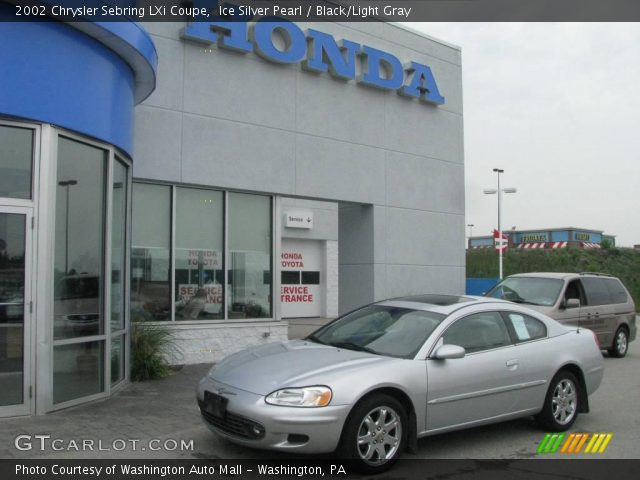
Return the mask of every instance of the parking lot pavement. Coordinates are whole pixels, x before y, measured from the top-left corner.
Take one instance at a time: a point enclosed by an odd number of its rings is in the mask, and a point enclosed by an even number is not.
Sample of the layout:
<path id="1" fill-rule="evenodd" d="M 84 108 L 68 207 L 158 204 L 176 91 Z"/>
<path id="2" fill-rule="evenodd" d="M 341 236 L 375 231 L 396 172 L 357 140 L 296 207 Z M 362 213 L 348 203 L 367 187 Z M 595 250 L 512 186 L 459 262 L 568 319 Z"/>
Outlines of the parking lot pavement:
<path id="1" fill-rule="evenodd" d="M 289 457 L 279 453 L 255 450 L 233 445 L 215 436 L 202 424 L 195 400 L 195 384 L 208 371 L 209 365 L 186 366 L 167 379 L 133 384 L 109 399 L 43 416 L 0 419 L 0 458 L 138 458 L 229 459 L 250 458 L 283 460 Z M 579 416 L 571 432 L 610 432 L 614 435 L 607 449 L 597 458 L 640 458 L 640 341 L 631 343 L 627 357 L 623 359 L 605 358 L 605 373 L 602 386 L 590 399 L 591 413 Z M 405 454 L 405 458 L 472 458 L 479 459 L 532 458 L 545 432 L 539 429 L 530 418 L 431 437 L 419 441 L 417 455 Z M 21 451 L 14 447 L 17 435 L 30 435 L 33 448 Z M 81 445 L 83 440 L 93 440 L 93 449 L 79 453 L 72 445 Z M 35 435 L 51 435 L 42 451 Z M 50 442 L 54 439 L 61 439 L 56 445 L 63 450 L 53 451 Z M 559 458 L 547 453 L 544 458 Z M 182 440 L 186 449 L 179 449 Z"/>

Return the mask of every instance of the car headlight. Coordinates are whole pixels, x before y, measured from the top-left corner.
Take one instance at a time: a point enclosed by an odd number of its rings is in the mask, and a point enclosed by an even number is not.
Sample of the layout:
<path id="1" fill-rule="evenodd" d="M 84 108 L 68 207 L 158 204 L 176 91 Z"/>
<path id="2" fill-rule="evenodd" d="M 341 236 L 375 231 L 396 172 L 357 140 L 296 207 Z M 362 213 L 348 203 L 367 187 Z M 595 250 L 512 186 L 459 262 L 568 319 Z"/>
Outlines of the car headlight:
<path id="1" fill-rule="evenodd" d="M 300 388 L 287 388 L 276 391 L 266 396 L 265 401 L 269 404 L 281 406 L 306 407 L 323 407 L 328 405 L 332 398 L 332 392 L 330 388 L 325 386 L 312 386 Z"/>

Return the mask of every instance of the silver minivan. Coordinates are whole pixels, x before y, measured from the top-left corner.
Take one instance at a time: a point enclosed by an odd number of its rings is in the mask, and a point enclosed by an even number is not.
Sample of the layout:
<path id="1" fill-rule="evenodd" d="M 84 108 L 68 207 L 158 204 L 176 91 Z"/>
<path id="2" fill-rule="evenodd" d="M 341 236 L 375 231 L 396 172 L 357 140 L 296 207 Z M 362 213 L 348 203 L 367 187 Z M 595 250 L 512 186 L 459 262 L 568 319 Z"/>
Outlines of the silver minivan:
<path id="1" fill-rule="evenodd" d="M 516 303 L 525 304 L 532 309 L 543 313 L 562 323 L 583 326 L 592 330 L 596 333 L 602 349 L 607 350 L 612 357 L 624 357 L 628 349 L 628 343 L 636 338 L 636 315 L 634 303 L 626 288 L 618 278 L 601 273 L 529 273 L 510 275 L 484 295 L 491 297 L 505 299 Z"/>

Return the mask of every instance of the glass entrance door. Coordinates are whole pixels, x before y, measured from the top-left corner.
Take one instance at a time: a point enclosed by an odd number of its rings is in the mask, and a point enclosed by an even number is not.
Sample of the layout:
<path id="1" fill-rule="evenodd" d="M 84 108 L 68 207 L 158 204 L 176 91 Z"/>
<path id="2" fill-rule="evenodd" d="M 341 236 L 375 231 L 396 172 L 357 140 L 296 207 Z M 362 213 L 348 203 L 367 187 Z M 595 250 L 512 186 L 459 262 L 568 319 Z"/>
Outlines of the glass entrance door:
<path id="1" fill-rule="evenodd" d="M 31 315 L 30 261 L 31 257 L 31 221 L 32 215 L 30 209 L 19 207 L 4 207 L 0 205 L 0 417 L 27 414 L 31 411 L 30 389 Z"/>

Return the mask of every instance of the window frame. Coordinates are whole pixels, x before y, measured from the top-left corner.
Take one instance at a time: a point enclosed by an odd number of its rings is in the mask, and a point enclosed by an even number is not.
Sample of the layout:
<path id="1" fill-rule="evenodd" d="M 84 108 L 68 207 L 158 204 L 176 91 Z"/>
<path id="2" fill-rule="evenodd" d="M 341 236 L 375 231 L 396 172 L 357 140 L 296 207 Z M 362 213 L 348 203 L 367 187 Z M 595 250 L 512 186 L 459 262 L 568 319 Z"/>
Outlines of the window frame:
<path id="1" fill-rule="evenodd" d="M 171 314 L 168 320 L 154 320 L 149 324 L 169 325 L 173 328 L 190 329 L 197 325 L 216 325 L 255 322 L 275 321 L 279 311 L 279 303 L 274 297 L 276 282 L 279 289 L 280 281 L 279 275 L 281 271 L 276 260 L 276 251 L 279 247 L 279 234 L 277 218 L 277 196 L 265 193 L 236 190 L 187 184 L 181 184 L 152 180 L 132 178 L 131 192 L 136 184 L 143 184 L 170 187 L 171 204 L 170 209 L 170 234 L 169 263 L 171 271 L 169 276 L 171 305 Z M 223 304 L 224 314 L 223 318 L 215 319 L 176 320 L 175 307 L 176 299 L 175 295 L 176 223 L 176 201 L 178 188 L 188 188 L 223 193 L 223 251 L 222 258 L 225 283 L 223 287 Z M 229 319 L 228 305 L 229 297 L 228 277 L 229 273 L 229 193 L 251 194 L 269 197 L 271 213 L 269 220 L 271 228 L 271 246 L 270 250 L 271 258 L 271 283 L 270 287 L 271 307 L 271 315 L 268 317 Z M 132 198 L 131 209 L 133 209 L 134 198 Z M 133 217 L 131 213 L 131 220 L 133 223 Z"/>
<path id="2" fill-rule="evenodd" d="M 42 141 L 49 150 L 46 155 L 49 160 L 49 175 L 45 177 L 49 187 L 43 197 L 49 197 L 51 222 L 55 225 L 56 211 L 56 191 L 58 164 L 59 137 L 105 151 L 106 157 L 103 203 L 104 203 L 103 259 L 103 282 L 100 293 L 103 297 L 101 311 L 104 319 L 103 332 L 97 335 L 54 340 L 53 333 L 54 322 L 47 320 L 53 316 L 54 288 L 44 289 L 50 314 L 46 315 L 48 334 L 51 340 L 48 349 L 49 367 L 46 372 L 48 389 L 45 398 L 44 412 L 51 412 L 109 397 L 130 381 L 130 349 L 128 345 L 130 336 L 130 269 L 132 209 L 132 162 L 128 155 L 116 147 L 61 128 L 47 127 L 47 138 Z M 89 395 L 56 403 L 53 398 L 54 378 L 54 348 L 58 346 L 95 342 L 102 342 L 103 347 L 102 356 L 102 391 Z M 124 240 L 126 253 L 125 264 L 124 328 L 114 332 L 110 331 L 111 307 L 111 249 L 113 197 L 113 167 L 118 160 L 126 168 L 128 204 L 125 209 L 127 218 L 125 224 Z M 124 344 L 124 377 L 117 382 L 111 384 L 111 359 L 112 339 L 122 336 Z M 48 261 L 52 272 L 54 271 L 55 257 L 53 249 L 55 244 L 55 235 L 50 232 L 50 251 Z"/>

